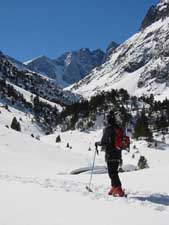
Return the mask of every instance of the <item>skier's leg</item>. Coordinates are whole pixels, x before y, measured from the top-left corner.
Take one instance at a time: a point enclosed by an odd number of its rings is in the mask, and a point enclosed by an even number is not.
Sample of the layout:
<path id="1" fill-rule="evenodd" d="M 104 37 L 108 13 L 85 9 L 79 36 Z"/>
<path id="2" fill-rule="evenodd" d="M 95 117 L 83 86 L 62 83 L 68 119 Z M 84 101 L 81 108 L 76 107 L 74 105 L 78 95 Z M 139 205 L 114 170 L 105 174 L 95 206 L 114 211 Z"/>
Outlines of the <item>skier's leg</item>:
<path id="1" fill-rule="evenodd" d="M 111 180 L 111 186 L 116 187 L 121 186 L 121 183 L 118 173 L 119 162 L 117 161 L 109 161 L 107 162 L 108 172 L 109 176 Z"/>
<path id="2" fill-rule="evenodd" d="M 121 187 L 121 183 L 118 173 L 119 162 L 117 161 L 109 161 L 108 163 L 107 161 L 108 173 L 111 180 L 111 186 L 112 186 L 108 194 L 110 195 L 119 196 L 124 196 L 124 193 Z"/>

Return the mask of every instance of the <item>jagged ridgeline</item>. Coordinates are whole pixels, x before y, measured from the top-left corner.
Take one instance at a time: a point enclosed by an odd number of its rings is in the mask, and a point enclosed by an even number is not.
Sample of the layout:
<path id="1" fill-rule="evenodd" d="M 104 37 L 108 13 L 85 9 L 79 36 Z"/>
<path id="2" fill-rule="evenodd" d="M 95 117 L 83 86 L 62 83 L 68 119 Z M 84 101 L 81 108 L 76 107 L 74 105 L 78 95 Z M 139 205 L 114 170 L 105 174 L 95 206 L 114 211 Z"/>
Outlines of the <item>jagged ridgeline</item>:
<path id="1" fill-rule="evenodd" d="M 76 51 L 72 51 L 68 52 L 65 53 L 56 59 L 51 59 L 45 56 L 42 56 L 32 60 L 25 63 L 28 68 L 35 72 L 43 74 L 48 77 L 54 79 L 57 83 L 57 84 L 62 86 L 63 87 L 69 86 L 69 85 L 79 81 L 80 80 L 84 77 L 94 68 L 102 64 L 105 56 L 105 53 L 99 49 L 97 49 L 93 51 L 91 51 L 87 48 L 83 48 Z"/>

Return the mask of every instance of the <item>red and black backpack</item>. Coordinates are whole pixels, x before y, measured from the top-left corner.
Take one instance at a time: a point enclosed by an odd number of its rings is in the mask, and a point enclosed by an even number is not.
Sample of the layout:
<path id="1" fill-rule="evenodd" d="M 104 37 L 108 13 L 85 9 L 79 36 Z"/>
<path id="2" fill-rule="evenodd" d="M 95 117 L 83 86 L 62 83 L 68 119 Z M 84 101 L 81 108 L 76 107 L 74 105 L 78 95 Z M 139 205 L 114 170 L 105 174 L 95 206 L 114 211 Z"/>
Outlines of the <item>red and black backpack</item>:
<path id="1" fill-rule="evenodd" d="M 123 128 L 117 128 L 115 134 L 114 141 L 114 145 L 116 149 L 116 150 L 120 150 L 129 149 L 130 145 L 130 141 L 129 137 L 125 134 L 125 132 Z"/>

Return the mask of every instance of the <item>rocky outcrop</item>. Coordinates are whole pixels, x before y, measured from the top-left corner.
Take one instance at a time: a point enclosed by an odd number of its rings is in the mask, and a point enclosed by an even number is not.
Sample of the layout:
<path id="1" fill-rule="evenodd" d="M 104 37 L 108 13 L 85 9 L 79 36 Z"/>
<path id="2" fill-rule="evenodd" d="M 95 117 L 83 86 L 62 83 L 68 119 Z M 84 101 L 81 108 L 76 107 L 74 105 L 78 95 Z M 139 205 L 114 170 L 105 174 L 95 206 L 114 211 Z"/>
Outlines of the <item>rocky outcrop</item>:
<path id="1" fill-rule="evenodd" d="M 106 50 L 105 58 L 104 61 L 108 60 L 110 55 L 114 53 L 112 52 L 116 51 L 114 50 L 120 45 L 115 42 L 113 40 L 108 46 Z"/>
<path id="2" fill-rule="evenodd" d="M 144 29 L 153 23 L 161 19 L 163 19 L 167 17 L 168 15 L 169 17 L 169 1 L 167 0 L 161 0 L 159 4 L 155 6 L 151 6 L 146 15 L 141 25 L 140 30 Z"/>

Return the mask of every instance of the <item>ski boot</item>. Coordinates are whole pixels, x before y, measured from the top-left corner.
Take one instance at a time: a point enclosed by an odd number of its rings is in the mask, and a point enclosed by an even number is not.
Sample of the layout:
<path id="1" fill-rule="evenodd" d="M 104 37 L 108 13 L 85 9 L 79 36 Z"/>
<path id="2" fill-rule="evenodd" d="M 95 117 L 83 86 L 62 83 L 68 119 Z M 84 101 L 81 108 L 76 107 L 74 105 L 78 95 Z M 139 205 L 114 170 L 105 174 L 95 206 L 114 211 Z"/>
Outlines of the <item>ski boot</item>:
<path id="1" fill-rule="evenodd" d="M 125 195 L 124 191 L 122 190 L 121 186 L 117 186 L 119 187 L 112 187 L 108 193 L 108 195 L 113 195 L 115 197 L 124 197 Z"/>

